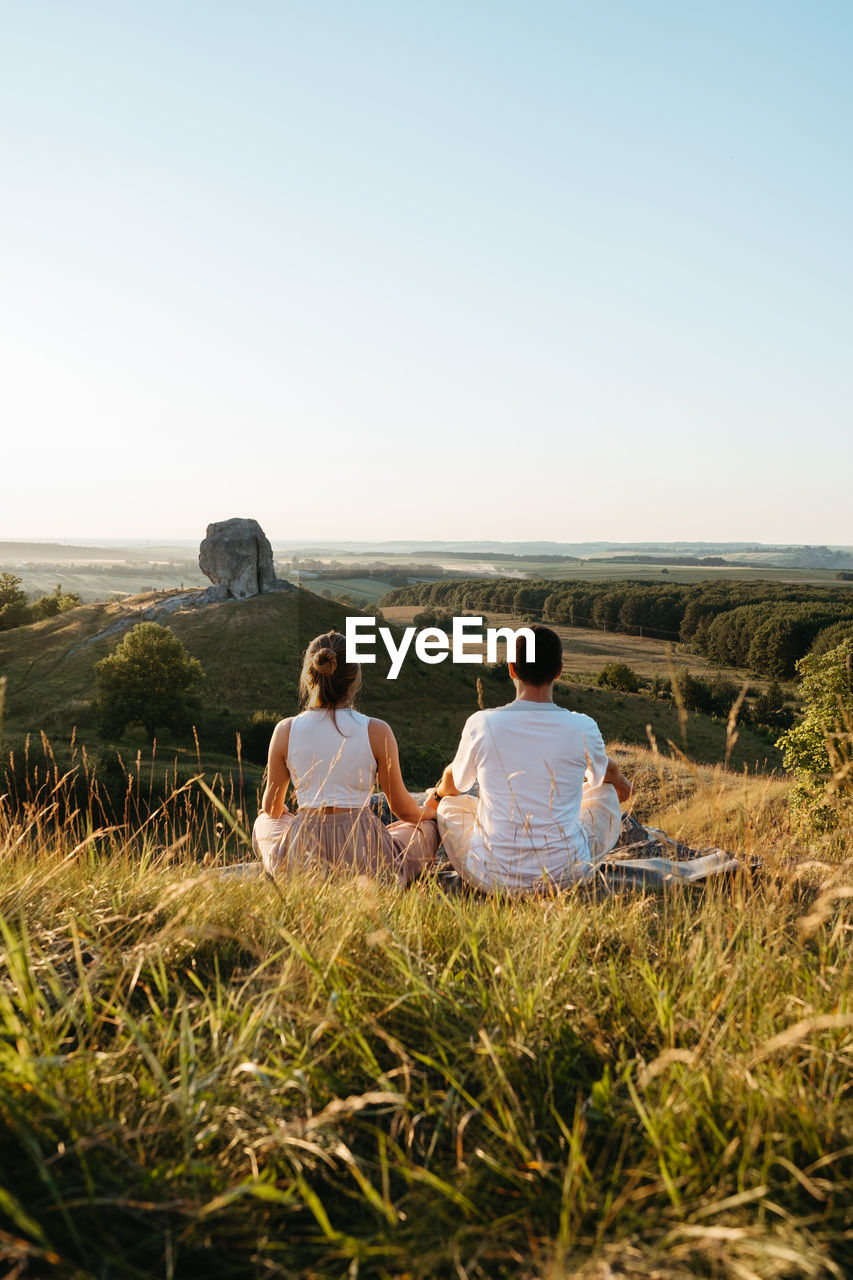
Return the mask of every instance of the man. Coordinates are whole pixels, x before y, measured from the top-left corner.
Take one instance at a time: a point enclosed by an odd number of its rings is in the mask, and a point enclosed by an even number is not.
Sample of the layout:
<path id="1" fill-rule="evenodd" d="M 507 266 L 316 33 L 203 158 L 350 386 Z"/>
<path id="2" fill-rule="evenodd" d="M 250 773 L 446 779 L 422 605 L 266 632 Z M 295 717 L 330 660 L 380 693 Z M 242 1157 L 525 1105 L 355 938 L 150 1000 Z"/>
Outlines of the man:
<path id="1" fill-rule="evenodd" d="M 439 828 L 450 863 L 466 881 L 485 891 L 497 888 L 516 892 L 565 885 L 589 875 L 591 867 L 617 843 L 621 829 L 620 802 L 628 800 L 633 786 L 607 754 L 598 725 L 588 716 L 561 708 L 553 702 L 553 687 L 563 668 L 561 638 L 547 627 L 535 625 L 535 659 L 518 658 L 508 667 L 516 688 L 515 702 L 473 714 L 464 726 L 456 755 L 428 800 L 436 805 Z M 479 797 L 462 794 L 478 783 Z"/>

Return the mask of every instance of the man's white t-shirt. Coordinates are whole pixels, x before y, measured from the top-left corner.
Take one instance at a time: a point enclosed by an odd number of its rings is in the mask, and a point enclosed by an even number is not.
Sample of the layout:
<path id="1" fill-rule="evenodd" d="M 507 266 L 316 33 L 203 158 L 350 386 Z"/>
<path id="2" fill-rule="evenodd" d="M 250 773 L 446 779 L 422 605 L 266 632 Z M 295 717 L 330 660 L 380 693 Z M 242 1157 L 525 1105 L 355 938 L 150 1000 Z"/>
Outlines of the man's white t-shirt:
<path id="1" fill-rule="evenodd" d="M 588 716 L 559 707 L 555 703 L 518 700 L 499 708 L 479 711 L 467 719 L 451 769 L 455 786 L 461 793 L 470 789 L 476 780 L 479 785 L 477 816 L 467 861 L 471 873 L 485 883 L 500 883 L 519 888 L 532 887 L 547 877 L 561 876 L 571 864 L 591 862 L 586 834 L 579 820 L 584 781 L 595 787 L 602 784 L 609 759 L 597 723 Z"/>

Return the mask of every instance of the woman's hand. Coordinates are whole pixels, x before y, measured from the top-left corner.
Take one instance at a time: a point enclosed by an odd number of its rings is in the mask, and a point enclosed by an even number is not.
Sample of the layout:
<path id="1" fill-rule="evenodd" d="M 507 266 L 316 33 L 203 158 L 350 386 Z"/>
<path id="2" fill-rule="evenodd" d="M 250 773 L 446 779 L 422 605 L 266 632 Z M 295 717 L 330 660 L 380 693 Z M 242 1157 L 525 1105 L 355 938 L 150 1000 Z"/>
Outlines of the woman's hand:
<path id="1" fill-rule="evenodd" d="M 428 820 L 435 820 L 441 798 L 438 794 L 436 788 L 432 788 L 428 790 L 424 804 L 421 810 L 422 818 Z"/>

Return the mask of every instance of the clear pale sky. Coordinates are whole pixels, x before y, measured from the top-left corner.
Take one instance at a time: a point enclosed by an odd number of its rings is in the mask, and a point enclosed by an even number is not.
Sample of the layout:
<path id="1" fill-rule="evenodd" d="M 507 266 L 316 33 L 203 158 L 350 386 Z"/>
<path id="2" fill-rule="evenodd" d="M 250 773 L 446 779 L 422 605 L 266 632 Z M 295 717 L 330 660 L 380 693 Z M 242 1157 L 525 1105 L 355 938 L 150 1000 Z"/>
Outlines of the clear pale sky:
<path id="1" fill-rule="evenodd" d="M 210 520 L 253 515 L 273 539 L 735 540 L 852 543 L 853 435 L 853 4 L 848 0 L 584 0 L 240 0 L 25 0 L 0 0 L 0 422 L 3 469 L 0 538 L 196 537 Z"/>

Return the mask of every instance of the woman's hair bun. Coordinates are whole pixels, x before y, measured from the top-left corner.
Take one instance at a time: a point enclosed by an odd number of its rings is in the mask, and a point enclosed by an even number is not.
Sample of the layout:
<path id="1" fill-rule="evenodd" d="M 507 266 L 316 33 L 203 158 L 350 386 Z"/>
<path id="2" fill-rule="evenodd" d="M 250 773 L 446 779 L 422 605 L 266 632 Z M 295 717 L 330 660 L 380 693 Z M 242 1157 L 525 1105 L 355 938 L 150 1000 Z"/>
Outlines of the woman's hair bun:
<path id="1" fill-rule="evenodd" d="M 325 647 L 317 650 L 312 657 L 311 663 L 311 667 L 313 671 L 322 676 L 332 675 L 336 670 L 338 665 L 338 660 L 335 652 L 331 648 Z"/>

